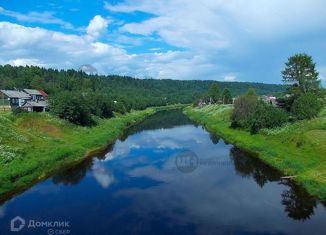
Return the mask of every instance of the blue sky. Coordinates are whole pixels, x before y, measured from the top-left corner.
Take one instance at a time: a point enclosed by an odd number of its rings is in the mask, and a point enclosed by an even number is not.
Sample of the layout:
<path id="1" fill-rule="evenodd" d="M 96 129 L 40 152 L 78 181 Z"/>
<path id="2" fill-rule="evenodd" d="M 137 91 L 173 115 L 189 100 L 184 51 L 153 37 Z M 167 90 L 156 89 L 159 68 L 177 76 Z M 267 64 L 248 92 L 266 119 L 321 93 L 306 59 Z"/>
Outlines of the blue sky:
<path id="1" fill-rule="evenodd" d="M 322 0 L 272 0 L 162 0 L 84 1 L 60 0 L 51 2 L 42 0 L 0 0 L 0 64 L 24 65 L 29 64 L 62 69 L 72 68 L 77 69 L 84 64 L 91 64 L 102 74 L 115 74 L 136 76 L 142 78 L 146 77 L 180 79 L 204 79 L 224 81 L 248 81 L 272 83 L 281 83 L 281 71 L 287 58 L 296 53 L 306 53 L 312 55 L 324 84 L 326 79 L 326 13 L 326 1 Z"/>

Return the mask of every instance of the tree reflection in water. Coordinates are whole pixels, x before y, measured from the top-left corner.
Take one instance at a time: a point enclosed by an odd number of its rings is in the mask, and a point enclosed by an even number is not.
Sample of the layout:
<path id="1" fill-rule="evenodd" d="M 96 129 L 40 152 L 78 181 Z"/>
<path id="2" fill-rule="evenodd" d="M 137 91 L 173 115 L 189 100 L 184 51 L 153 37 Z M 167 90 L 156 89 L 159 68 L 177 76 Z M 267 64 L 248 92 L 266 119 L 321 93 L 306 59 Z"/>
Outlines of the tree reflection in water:
<path id="1" fill-rule="evenodd" d="M 211 132 L 210 134 L 210 138 L 213 144 L 218 144 L 220 140 L 220 137 L 216 134 Z"/>
<path id="2" fill-rule="evenodd" d="M 248 177 L 248 178 L 252 177 L 259 186 L 262 187 L 268 182 L 278 181 L 282 175 L 281 174 L 280 172 L 267 165 L 255 157 L 251 154 L 240 149 L 235 147 L 231 147 L 233 148 L 230 151 L 230 157 L 231 159 L 234 163 L 235 169 L 238 174 L 243 177 Z"/>
<path id="3" fill-rule="evenodd" d="M 259 186 L 262 187 L 268 182 L 277 182 L 280 184 L 285 185 L 287 189 L 282 192 L 281 197 L 282 197 L 281 204 L 285 206 L 284 210 L 287 215 L 291 218 L 295 220 L 305 220 L 310 218 L 314 213 L 314 209 L 317 205 L 317 199 L 309 195 L 303 188 L 298 186 L 289 180 L 281 179 L 282 174 L 278 170 L 274 169 L 255 157 L 244 151 L 238 148 L 234 147 L 230 150 L 230 157 L 234 164 L 235 169 L 237 173 L 243 177 L 252 177 Z"/>
<path id="4" fill-rule="evenodd" d="M 93 156 L 90 156 L 81 162 L 69 168 L 62 171 L 61 171 L 52 177 L 52 181 L 56 184 L 58 184 L 62 183 L 65 185 L 75 185 L 79 183 L 86 175 L 88 171 L 92 168 L 94 163 L 95 157 L 100 160 L 106 159 L 105 158 L 105 156 L 107 152 L 111 152 L 113 148 L 114 145 L 110 145 L 102 151 L 97 153 Z"/>
<path id="5" fill-rule="evenodd" d="M 88 158 L 86 159 L 80 163 L 68 169 L 66 169 L 53 176 L 52 181 L 53 179 L 53 183 L 58 184 L 62 183 L 65 185 L 75 185 L 79 183 L 86 175 L 88 170 L 93 166 L 93 158 Z"/>
<path id="6" fill-rule="evenodd" d="M 193 124 L 193 123 L 187 116 L 183 115 L 182 110 L 183 109 L 175 109 L 177 110 L 172 110 L 160 111 L 148 117 L 144 120 L 136 125 L 130 127 L 120 138 L 122 142 L 126 140 L 129 136 L 137 133 L 142 131 L 151 130 L 164 129 L 168 129 L 179 126 Z"/>
<path id="7" fill-rule="evenodd" d="M 292 182 L 288 180 L 284 180 L 279 183 L 288 186 L 288 190 L 283 191 L 282 196 L 282 203 L 285 207 L 285 211 L 288 215 L 290 217 L 297 220 L 303 220 L 310 219 L 310 218 L 314 213 L 314 208 L 316 208 L 317 204 L 317 203 L 316 199 L 308 194 L 303 188 L 298 186 Z"/>

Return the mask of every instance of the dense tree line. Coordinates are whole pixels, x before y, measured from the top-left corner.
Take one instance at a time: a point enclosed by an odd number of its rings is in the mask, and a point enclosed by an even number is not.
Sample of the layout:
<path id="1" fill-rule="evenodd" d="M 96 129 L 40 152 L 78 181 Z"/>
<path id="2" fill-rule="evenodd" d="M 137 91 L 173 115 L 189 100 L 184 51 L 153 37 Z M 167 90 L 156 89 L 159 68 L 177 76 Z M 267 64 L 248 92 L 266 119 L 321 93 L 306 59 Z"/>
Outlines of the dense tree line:
<path id="1" fill-rule="evenodd" d="M 203 97 L 207 92 L 211 86 L 213 93 L 220 90 L 223 91 L 228 88 L 223 94 L 225 95 L 223 99 L 229 101 L 231 96 L 236 96 L 246 91 L 250 87 L 254 87 L 259 94 L 279 94 L 285 90 L 285 86 L 257 83 L 224 82 L 204 81 L 197 80 L 187 81 L 164 79 L 138 79 L 130 77 L 111 75 L 107 76 L 99 75 L 89 75 L 82 71 L 47 69 L 34 66 L 21 66 L 17 67 L 8 65 L 0 66 L 0 89 L 21 89 L 26 88 L 41 89 L 47 92 L 50 96 L 50 102 L 52 110 L 58 115 L 78 124 L 82 124 L 89 123 L 90 119 L 82 120 L 81 118 L 76 121 L 71 120 L 81 115 L 85 116 L 94 115 L 105 117 L 111 116 L 111 111 L 116 111 L 121 113 L 128 112 L 132 109 L 143 109 L 150 106 L 161 106 L 169 104 L 182 103 L 192 103 L 196 97 Z M 220 94 L 213 94 L 213 100 L 222 95 Z M 77 107 L 75 111 L 72 106 Z"/>
<path id="2" fill-rule="evenodd" d="M 15 88 L 19 89 L 26 88 L 30 88 L 43 89 L 50 94 L 52 94 L 59 90 L 74 91 L 104 91 L 113 98 L 127 101 L 132 107 L 141 108 L 157 104 L 160 105 L 167 103 L 191 103 L 195 94 L 203 95 L 213 83 L 216 83 L 222 92 L 227 87 L 231 92 L 232 96 L 237 96 L 246 92 L 248 88 L 252 87 L 256 90 L 258 94 L 280 94 L 284 91 L 285 87 L 281 85 L 243 82 L 222 82 L 194 80 L 186 80 L 188 81 L 165 79 L 138 79 L 130 77 L 111 75 L 107 76 L 95 75 L 88 75 L 82 71 L 70 70 L 64 70 L 46 69 L 33 66 L 17 67 L 6 65 L 0 66 L 0 87 L 3 89 L 11 89 Z"/>
<path id="3" fill-rule="evenodd" d="M 201 96 L 197 95 L 196 98 L 195 96 L 193 101 L 195 106 L 201 103 L 210 104 L 232 104 L 233 102 L 233 98 L 231 92 L 228 88 L 224 88 L 223 92 L 221 94 L 219 86 L 217 82 L 215 82 L 211 84 L 207 92 L 206 92 Z"/>

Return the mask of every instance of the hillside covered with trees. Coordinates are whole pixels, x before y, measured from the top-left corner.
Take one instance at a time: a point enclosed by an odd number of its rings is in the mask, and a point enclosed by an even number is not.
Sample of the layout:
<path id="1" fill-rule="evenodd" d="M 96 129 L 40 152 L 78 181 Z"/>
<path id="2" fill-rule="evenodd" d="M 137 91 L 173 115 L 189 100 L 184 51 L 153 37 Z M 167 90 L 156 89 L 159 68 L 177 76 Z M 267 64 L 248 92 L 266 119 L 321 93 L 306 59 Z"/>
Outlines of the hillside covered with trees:
<path id="1" fill-rule="evenodd" d="M 151 79 L 138 79 L 130 77 L 111 75 L 107 76 L 93 75 L 88 75 L 84 72 L 73 70 L 64 70 L 46 69 L 33 66 L 17 67 L 6 65 L 0 66 L 0 87 L 3 89 L 9 89 L 18 88 L 16 89 L 28 88 L 43 89 L 51 95 L 60 91 L 76 91 L 80 92 L 103 91 L 111 97 L 117 100 L 123 100 L 131 107 L 137 109 L 141 109 L 147 106 L 159 105 L 163 105 L 167 103 L 192 103 L 194 95 L 201 95 L 206 92 L 214 81 L 187 80 L 187 81 L 164 79 L 165 80 Z M 279 94 L 284 90 L 284 86 L 280 85 L 259 83 L 239 82 L 216 82 L 222 92 L 225 87 L 229 89 L 234 97 L 245 92 L 250 87 L 254 88 L 258 94 Z"/>
<path id="2" fill-rule="evenodd" d="M 282 85 L 254 83 L 204 81 L 198 80 L 185 81 L 166 79 L 162 80 L 156 79 L 139 79 L 130 77 L 113 75 L 106 76 L 98 75 L 89 75 L 82 71 L 70 70 L 60 70 L 40 68 L 35 66 L 17 67 L 9 65 L 0 66 L 0 89 L 20 89 L 29 88 L 43 90 L 50 95 L 50 110 L 58 116 L 80 125 L 90 125 L 92 121 L 91 115 L 107 118 L 113 116 L 113 111 L 121 113 L 129 112 L 132 109 L 141 110 L 151 106 L 161 106 L 179 103 L 191 103 L 201 97 L 205 96 L 214 83 L 221 92 L 226 89 L 234 96 L 241 94 L 249 88 L 254 88 L 258 94 L 280 94 L 286 89 Z"/>

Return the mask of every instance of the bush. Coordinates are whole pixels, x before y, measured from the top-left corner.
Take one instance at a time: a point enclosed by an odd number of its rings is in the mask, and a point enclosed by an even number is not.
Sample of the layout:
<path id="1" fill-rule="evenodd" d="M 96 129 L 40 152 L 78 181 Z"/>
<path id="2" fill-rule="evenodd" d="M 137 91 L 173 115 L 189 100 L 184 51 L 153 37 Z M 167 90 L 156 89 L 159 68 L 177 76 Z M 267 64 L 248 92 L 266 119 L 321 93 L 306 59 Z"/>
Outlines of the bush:
<path id="1" fill-rule="evenodd" d="M 288 118 L 288 116 L 286 112 L 281 109 L 272 106 L 272 105 L 264 103 L 263 101 L 260 101 L 256 108 L 256 109 L 252 118 L 252 121 L 250 129 L 251 133 L 253 134 L 257 133 L 260 129 L 267 128 L 273 128 L 278 127 L 282 125 L 287 122 Z"/>
<path id="2" fill-rule="evenodd" d="M 82 94 L 78 93 L 65 92 L 61 92 L 54 96 L 49 100 L 50 107 L 50 111 L 59 117 L 67 120 L 75 124 L 84 126 L 88 126 L 94 123 L 91 115 L 91 111 L 88 103 L 86 98 Z"/>
<path id="3" fill-rule="evenodd" d="M 13 114 L 16 115 L 23 113 L 27 113 L 27 111 L 26 110 L 19 107 L 15 108 L 13 108 L 12 111 Z"/>
<path id="4" fill-rule="evenodd" d="M 84 97 L 88 100 L 88 104 L 90 109 L 91 114 L 92 114 L 101 118 L 108 118 L 113 117 L 113 105 L 109 97 L 106 95 L 102 93 L 98 93 L 96 94 L 89 94 Z"/>
<path id="5" fill-rule="evenodd" d="M 292 106 L 291 111 L 295 118 L 299 120 L 310 119 L 316 117 L 321 110 L 322 108 L 322 102 L 318 100 L 318 98 L 314 95 L 310 93 L 299 96 L 296 100 L 295 100 Z"/>
<path id="6" fill-rule="evenodd" d="M 251 94 L 247 94 L 247 95 L 240 96 L 234 103 L 234 109 L 232 113 L 231 118 L 232 123 L 231 126 L 234 127 L 250 128 L 252 121 L 254 113 L 258 104 L 258 100 L 256 96 Z"/>
<path id="7" fill-rule="evenodd" d="M 119 101 L 115 103 L 113 107 L 114 107 L 113 109 L 114 111 L 119 113 L 121 114 L 125 114 L 127 111 L 125 104 L 121 101 Z"/>

